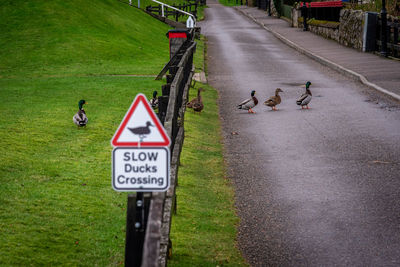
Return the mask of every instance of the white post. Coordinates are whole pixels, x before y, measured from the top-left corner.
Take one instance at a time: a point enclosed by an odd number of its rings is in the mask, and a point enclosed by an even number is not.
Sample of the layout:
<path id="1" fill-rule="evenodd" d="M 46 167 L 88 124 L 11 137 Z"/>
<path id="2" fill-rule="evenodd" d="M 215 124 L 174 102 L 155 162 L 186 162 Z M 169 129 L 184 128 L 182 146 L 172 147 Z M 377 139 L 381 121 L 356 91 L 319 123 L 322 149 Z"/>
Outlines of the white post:
<path id="1" fill-rule="evenodd" d="M 164 17 L 164 6 L 166 6 L 172 9 L 182 13 L 189 16 L 193 19 L 193 26 L 197 25 L 196 24 L 196 20 L 193 14 L 190 13 L 179 9 L 169 5 L 156 0 L 150 0 L 161 5 L 162 9 L 162 17 Z M 141 0 L 137 0 L 139 1 Z"/>
<path id="2" fill-rule="evenodd" d="M 129 0 L 129 5 L 132 6 L 132 0 Z"/>
<path id="3" fill-rule="evenodd" d="M 368 12 L 366 12 L 365 15 L 364 20 L 363 37 L 363 42 L 362 51 L 365 52 L 366 52 L 367 42 L 368 23 Z"/>
<path id="4" fill-rule="evenodd" d="M 140 0 L 138 0 L 138 8 L 140 8 Z"/>
<path id="5" fill-rule="evenodd" d="M 192 17 L 193 16 L 189 16 L 186 22 L 186 28 L 193 28 L 194 26 L 194 21 Z"/>

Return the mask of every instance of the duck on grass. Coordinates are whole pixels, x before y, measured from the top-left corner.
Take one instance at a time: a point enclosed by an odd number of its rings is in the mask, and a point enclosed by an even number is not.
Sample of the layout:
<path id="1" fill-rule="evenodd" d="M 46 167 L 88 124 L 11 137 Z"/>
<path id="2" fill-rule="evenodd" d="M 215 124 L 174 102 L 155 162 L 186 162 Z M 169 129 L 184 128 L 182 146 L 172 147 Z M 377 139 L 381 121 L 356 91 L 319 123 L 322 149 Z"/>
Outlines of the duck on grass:
<path id="1" fill-rule="evenodd" d="M 156 91 L 153 92 L 153 96 L 150 100 L 149 103 L 154 110 L 157 110 L 158 108 L 159 103 L 158 96 L 157 98 L 158 92 Z"/>
<path id="2" fill-rule="evenodd" d="M 83 99 L 78 102 L 79 111 L 73 116 L 73 122 L 79 127 L 77 128 L 86 126 L 88 122 L 88 118 L 87 118 L 85 110 L 83 109 L 83 105 L 85 104 L 89 104 L 84 100 Z"/>
<path id="3" fill-rule="evenodd" d="M 201 92 L 205 90 L 203 88 L 199 88 L 197 93 L 197 97 L 192 99 L 191 101 L 186 104 L 187 108 L 192 108 L 194 112 L 199 112 L 199 113 L 203 110 L 204 106 L 203 101 L 201 96 Z"/>

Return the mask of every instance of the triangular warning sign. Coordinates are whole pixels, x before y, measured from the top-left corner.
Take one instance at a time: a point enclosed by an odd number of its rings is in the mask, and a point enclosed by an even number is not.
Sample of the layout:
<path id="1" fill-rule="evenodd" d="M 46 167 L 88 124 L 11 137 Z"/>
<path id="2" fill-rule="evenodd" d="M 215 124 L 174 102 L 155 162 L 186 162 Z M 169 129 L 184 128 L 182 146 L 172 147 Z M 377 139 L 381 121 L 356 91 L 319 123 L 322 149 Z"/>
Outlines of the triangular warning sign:
<path id="1" fill-rule="evenodd" d="M 138 94 L 135 98 L 132 104 L 111 140 L 112 146 L 119 147 L 138 147 L 142 146 L 161 147 L 170 146 L 170 139 L 161 123 L 146 98 L 144 94 Z"/>

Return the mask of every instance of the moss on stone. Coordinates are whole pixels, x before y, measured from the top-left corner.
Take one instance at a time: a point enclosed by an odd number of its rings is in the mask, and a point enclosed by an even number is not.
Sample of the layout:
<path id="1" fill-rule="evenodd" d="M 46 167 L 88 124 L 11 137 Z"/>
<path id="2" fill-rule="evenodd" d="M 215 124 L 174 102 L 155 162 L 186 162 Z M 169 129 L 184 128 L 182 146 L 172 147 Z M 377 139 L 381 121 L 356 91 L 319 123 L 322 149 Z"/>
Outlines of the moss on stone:
<path id="1" fill-rule="evenodd" d="M 336 29 L 339 28 L 340 23 L 338 22 L 331 21 L 319 20 L 314 19 L 310 19 L 306 22 L 310 25 L 322 27 L 332 28 Z"/>
<path id="2" fill-rule="evenodd" d="M 319 27 L 324 27 L 329 28 L 338 29 L 340 25 L 340 22 L 329 21 L 321 20 L 317 20 L 313 18 L 307 20 L 307 24 Z M 303 24 L 303 17 L 299 17 L 298 20 L 298 25 Z"/>

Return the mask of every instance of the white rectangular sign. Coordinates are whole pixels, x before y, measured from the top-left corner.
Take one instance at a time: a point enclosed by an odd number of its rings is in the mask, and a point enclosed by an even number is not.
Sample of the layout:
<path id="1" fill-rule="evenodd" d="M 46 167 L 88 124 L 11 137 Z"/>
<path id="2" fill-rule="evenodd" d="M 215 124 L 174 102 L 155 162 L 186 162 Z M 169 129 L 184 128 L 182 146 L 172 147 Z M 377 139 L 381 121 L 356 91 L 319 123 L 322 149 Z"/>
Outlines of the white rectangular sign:
<path id="1" fill-rule="evenodd" d="M 143 147 L 139 148 L 135 147 L 117 147 L 113 149 L 112 156 L 112 185 L 115 191 L 121 191 L 149 192 L 158 191 L 164 191 L 168 190 L 170 183 L 170 152 L 168 147 Z"/>

